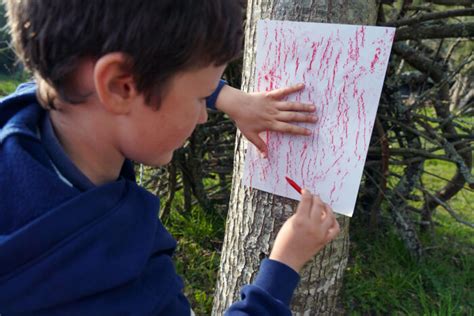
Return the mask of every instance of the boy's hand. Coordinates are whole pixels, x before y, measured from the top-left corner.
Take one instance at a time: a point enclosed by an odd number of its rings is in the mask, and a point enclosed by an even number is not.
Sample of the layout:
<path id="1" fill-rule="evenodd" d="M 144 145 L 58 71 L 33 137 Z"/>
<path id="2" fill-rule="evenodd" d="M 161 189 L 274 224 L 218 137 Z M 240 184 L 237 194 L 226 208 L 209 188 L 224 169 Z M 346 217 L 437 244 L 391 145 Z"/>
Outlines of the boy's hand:
<path id="1" fill-rule="evenodd" d="M 265 158 L 267 155 L 267 145 L 258 134 L 264 131 L 270 131 L 281 132 L 299 135 L 311 135 L 311 130 L 291 124 L 289 122 L 305 122 L 314 123 L 317 119 L 315 115 L 310 113 L 316 110 L 314 105 L 282 100 L 287 96 L 303 89 L 305 84 L 300 84 L 293 86 L 274 90 L 267 92 L 252 93 L 248 94 L 244 92 L 229 86 L 224 86 L 218 97 L 216 104 L 217 108 L 227 114 L 232 119 L 245 137 L 256 146 Z"/>
<path id="2" fill-rule="evenodd" d="M 294 269 L 298 273 L 303 266 L 308 261 L 339 233 L 340 228 L 331 208 L 318 197 L 312 195 L 308 190 L 303 190 L 302 197 L 295 214 L 286 221 L 280 230 L 277 236 L 271 253 L 269 258 L 283 263 Z"/>

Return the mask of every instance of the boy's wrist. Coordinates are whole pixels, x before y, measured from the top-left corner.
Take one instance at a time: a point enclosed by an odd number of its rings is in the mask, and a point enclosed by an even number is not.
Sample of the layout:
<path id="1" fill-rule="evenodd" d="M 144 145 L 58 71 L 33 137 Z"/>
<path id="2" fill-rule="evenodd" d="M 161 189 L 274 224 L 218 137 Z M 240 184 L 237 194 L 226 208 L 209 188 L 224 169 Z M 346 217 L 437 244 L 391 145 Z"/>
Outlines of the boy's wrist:
<path id="1" fill-rule="evenodd" d="M 242 102 L 241 98 L 245 93 L 238 89 L 232 87 L 228 85 L 226 85 L 221 88 L 219 95 L 217 97 L 215 105 L 216 109 L 229 115 L 231 119 L 235 120 L 234 113 L 237 109 L 236 105 Z"/>
<path id="2" fill-rule="evenodd" d="M 253 284 L 261 288 L 277 299 L 289 305 L 291 298 L 300 278 L 298 273 L 290 267 L 282 262 L 271 259 L 264 259 L 261 264 L 259 272 Z"/>
<path id="3" fill-rule="evenodd" d="M 287 266 L 293 270 L 297 273 L 299 273 L 301 270 L 304 264 L 305 263 L 302 264 L 296 260 L 293 260 L 293 258 L 286 258 L 285 256 L 281 256 L 277 254 L 272 254 L 274 253 L 270 254 L 269 259 L 279 262 Z"/>
<path id="4" fill-rule="evenodd" d="M 211 109 L 218 110 L 220 110 L 217 105 L 219 97 L 222 93 L 222 90 L 229 86 L 227 84 L 227 82 L 226 81 L 221 79 L 219 82 L 219 83 L 212 95 L 207 98 L 206 101 L 206 106 Z"/>

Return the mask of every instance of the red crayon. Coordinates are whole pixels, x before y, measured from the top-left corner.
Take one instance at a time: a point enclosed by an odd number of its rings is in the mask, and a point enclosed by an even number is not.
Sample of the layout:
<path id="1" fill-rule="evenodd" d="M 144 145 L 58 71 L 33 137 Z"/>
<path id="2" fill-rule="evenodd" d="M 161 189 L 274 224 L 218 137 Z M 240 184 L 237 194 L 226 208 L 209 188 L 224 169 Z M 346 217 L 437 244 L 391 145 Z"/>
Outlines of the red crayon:
<path id="1" fill-rule="evenodd" d="M 289 177 L 285 176 L 285 178 L 290 185 L 299 193 L 302 194 L 302 190 L 301 187 L 297 184 L 291 179 Z"/>

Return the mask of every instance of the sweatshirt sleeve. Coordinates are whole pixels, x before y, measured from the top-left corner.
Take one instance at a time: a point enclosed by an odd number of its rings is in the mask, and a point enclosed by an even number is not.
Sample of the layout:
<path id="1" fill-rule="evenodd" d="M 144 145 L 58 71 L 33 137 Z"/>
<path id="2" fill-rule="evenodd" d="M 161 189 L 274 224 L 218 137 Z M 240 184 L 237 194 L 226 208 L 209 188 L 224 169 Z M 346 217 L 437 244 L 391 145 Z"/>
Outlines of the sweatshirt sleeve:
<path id="1" fill-rule="evenodd" d="M 215 91 L 210 96 L 206 98 L 206 105 L 209 109 L 216 110 L 217 110 L 216 105 L 216 101 L 218 97 L 218 96 L 222 89 L 227 83 L 226 81 L 221 79 Z"/>
<path id="2" fill-rule="evenodd" d="M 241 300 L 232 304 L 224 314 L 229 316 L 244 315 L 291 315 L 289 304 L 294 291 L 299 281 L 299 277 L 298 273 L 286 265 L 277 261 L 269 259 L 263 259 L 259 272 L 255 280 L 252 284 L 244 286 L 241 291 Z"/>

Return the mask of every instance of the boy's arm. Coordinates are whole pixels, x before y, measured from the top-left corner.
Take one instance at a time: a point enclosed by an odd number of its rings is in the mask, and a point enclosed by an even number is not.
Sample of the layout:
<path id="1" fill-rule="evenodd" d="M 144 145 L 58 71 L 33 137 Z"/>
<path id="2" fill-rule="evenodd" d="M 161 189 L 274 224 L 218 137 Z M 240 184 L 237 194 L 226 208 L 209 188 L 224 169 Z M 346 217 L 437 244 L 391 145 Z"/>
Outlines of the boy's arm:
<path id="1" fill-rule="evenodd" d="M 263 261 L 258 275 L 254 283 L 243 288 L 241 292 L 242 300 L 235 303 L 226 311 L 226 315 L 291 315 L 289 304 L 294 290 L 299 280 L 298 274 L 304 265 L 308 261 L 339 233 L 339 225 L 330 207 L 317 196 L 313 196 L 309 191 L 303 189 L 301 201 L 295 213 L 284 223 L 277 236 L 269 259 Z"/>
<path id="2" fill-rule="evenodd" d="M 250 285 L 244 286 L 241 291 L 241 300 L 236 302 L 227 309 L 224 315 L 292 315 L 289 307 L 290 301 L 294 291 L 299 281 L 299 276 L 297 272 L 288 266 L 278 261 L 269 259 L 264 259 L 261 264 L 259 272 L 254 282 Z"/>
<path id="3" fill-rule="evenodd" d="M 235 121 L 236 125 L 245 137 L 256 146 L 263 156 L 267 156 L 267 146 L 259 134 L 265 131 L 271 131 L 287 133 L 298 135 L 311 135 L 310 130 L 294 124 L 298 122 L 303 123 L 315 123 L 317 119 L 314 113 L 316 109 L 314 105 L 297 102 L 287 101 L 286 99 L 289 95 L 299 92 L 304 88 L 303 84 L 293 86 L 274 90 L 267 92 L 247 93 L 229 86 L 220 84 L 217 90 L 212 96 L 217 109 L 228 114 L 231 119 Z"/>

